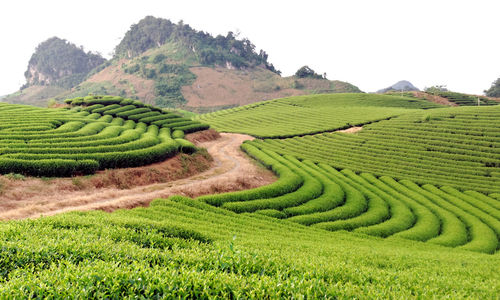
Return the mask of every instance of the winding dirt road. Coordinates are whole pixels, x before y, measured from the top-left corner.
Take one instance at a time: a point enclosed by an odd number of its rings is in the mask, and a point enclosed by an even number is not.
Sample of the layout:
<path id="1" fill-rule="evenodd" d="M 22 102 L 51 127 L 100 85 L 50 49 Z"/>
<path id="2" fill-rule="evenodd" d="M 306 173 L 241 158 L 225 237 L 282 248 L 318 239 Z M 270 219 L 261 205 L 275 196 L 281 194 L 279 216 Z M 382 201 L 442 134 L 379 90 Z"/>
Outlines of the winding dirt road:
<path id="1" fill-rule="evenodd" d="M 111 211 L 121 208 L 130 208 L 140 206 L 146 206 L 154 199 L 168 197 L 172 195 L 184 195 L 193 197 L 206 194 L 246 189 L 268 184 L 276 180 L 275 176 L 269 171 L 258 165 L 240 150 L 240 146 L 243 141 L 254 139 L 249 135 L 222 133 L 220 138 L 212 141 L 199 143 L 198 147 L 205 147 L 214 160 L 213 166 L 206 171 L 187 178 L 164 183 L 159 183 L 136 187 L 129 189 L 107 188 L 78 191 L 62 191 L 49 196 L 45 195 L 37 196 L 26 199 L 19 199 L 19 203 L 14 203 L 9 207 L 3 206 L 0 212 L 0 220 L 28 218 L 34 218 L 77 210 L 93 210 L 97 209 Z"/>

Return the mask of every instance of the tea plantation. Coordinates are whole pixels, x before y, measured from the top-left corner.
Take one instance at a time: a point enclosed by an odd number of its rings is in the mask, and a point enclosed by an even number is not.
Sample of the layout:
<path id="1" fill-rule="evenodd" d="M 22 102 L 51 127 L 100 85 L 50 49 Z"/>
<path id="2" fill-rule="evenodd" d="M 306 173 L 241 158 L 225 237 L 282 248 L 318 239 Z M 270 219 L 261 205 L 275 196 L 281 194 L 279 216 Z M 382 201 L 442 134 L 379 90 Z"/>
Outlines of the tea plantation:
<path id="1" fill-rule="evenodd" d="M 195 146 L 183 138 L 185 133 L 206 129 L 208 126 L 153 107 L 147 107 L 140 102 L 118 97 L 101 97 L 96 96 L 74 99 L 66 101 L 76 106 L 69 110 L 59 109 L 46 109 L 0 103 L 0 174 L 13 173 L 40 176 L 70 176 L 74 174 L 91 174 L 100 169 L 140 166 L 163 160 L 174 155 L 179 151 L 188 152 L 196 151 Z"/>
<path id="2" fill-rule="evenodd" d="M 192 198 L 177 196 L 153 201 L 149 207 L 105 212 L 75 212 L 38 219 L 0 223 L 0 298 L 181 298 L 280 299 L 285 298 L 436 299 L 497 299 L 500 292 L 500 106 L 447 108 L 422 100 L 388 95 L 340 94 L 303 96 L 267 101 L 200 116 L 196 118 L 222 131 L 247 133 L 259 137 L 240 146 L 243 151 L 279 177 L 274 183 L 254 189 Z M 66 174 L 89 173 L 104 167 L 121 167 L 126 161 L 139 165 L 162 159 L 179 151 L 196 151 L 181 138 L 185 132 L 204 129 L 209 126 L 124 99 L 96 96 L 68 100 L 71 109 L 51 110 L 0 104 L 0 166 L 16 166 L 36 175 L 45 161 L 74 164 Z M 353 134 L 333 132 L 354 125 L 365 125 L 361 131 Z M 126 153 L 135 159 L 108 158 L 107 153 Z M 171 150 L 152 155 L 147 152 L 156 147 Z"/>
<path id="3" fill-rule="evenodd" d="M 437 108 L 442 106 L 424 100 L 406 97 L 399 97 L 383 95 L 355 94 L 333 94 L 331 95 L 313 95 L 279 99 L 260 102 L 217 112 L 201 115 L 199 119 L 206 122 L 219 131 L 245 133 L 261 138 L 281 138 L 327 132 L 391 118 L 409 110 Z"/>

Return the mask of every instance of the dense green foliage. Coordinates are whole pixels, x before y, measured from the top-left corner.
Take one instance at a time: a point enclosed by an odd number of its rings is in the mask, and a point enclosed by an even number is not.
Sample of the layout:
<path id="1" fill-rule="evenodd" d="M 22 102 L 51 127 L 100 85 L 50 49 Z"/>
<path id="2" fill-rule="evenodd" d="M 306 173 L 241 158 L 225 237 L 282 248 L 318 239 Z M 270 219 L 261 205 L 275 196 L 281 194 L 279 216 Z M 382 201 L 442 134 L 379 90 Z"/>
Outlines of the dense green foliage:
<path id="1" fill-rule="evenodd" d="M 296 71 L 295 76 L 299 78 L 309 78 L 322 79 L 326 79 L 321 75 L 317 74 L 314 70 L 307 66 L 303 66 Z"/>
<path id="2" fill-rule="evenodd" d="M 154 85 L 155 105 L 161 107 L 179 107 L 186 104 L 187 102 L 182 93 L 182 87 L 193 83 L 196 77 L 189 69 L 189 65 L 194 63 L 191 61 L 192 55 L 187 54 L 185 49 L 177 44 L 169 43 L 155 49 L 152 55 L 144 55 L 132 58 L 130 61 L 121 65 L 122 70 L 126 73 L 135 75 L 147 79 L 154 80 Z M 169 57 L 174 53 L 183 57 Z"/>
<path id="3" fill-rule="evenodd" d="M 229 64 L 236 68 L 252 67 L 261 65 L 274 72 L 280 73 L 275 70 L 274 66 L 267 61 L 268 56 L 262 49 L 258 54 L 255 50 L 255 47 L 248 39 L 238 40 L 231 31 L 226 36 L 218 35 L 215 38 L 209 34 L 202 31 L 197 31 L 181 21 L 176 25 L 169 20 L 148 16 L 132 26 L 120 43 L 115 49 L 115 55 L 119 57 L 121 56 L 134 57 L 152 48 L 158 47 L 172 41 L 183 44 L 185 48 L 189 49 L 197 56 L 200 63 L 204 65 L 220 65 L 225 66 Z"/>
<path id="4" fill-rule="evenodd" d="M 70 213 L 53 217 L 0 224 L 0 267 L 0 297 L 5 298 L 170 298 L 311 298 L 354 298 L 371 299 L 394 298 L 407 298 L 494 299 L 500 278 L 498 271 L 499 257 L 395 238 L 384 240 L 343 232 L 331 232 L 259 215 L 237 214 L 186 198 L 174 197 L 168 200 L 155 200 L 150 207 L 118 211 L 111 214 L 100 212 Z"/>
<path id="5" fill-rule="evenodd" d="M 84 52 L 82 48 L 79 48 L 73 44 L 65 40 L 55 37 L 53 37 L 39 44 L 29 62 L 28 69 L 25 73 L 28 85 L 56 85 L 65 88 L 71 88 L 83 81 L 91 70 L 104 63 L 105 59 L 99 55 L 89 52 Z"/>
<path id="6" fill-rule="evenodd" d="M 70 99 L 65 101 L 76 106 L 69 111 L 58 109 L 43 109 L 18 105 L 0 104 L 0 173 L 19 173 L 40 176 L 70 176 L 76 174 L 90 174 L 99 169 L 140 166 L 163 160 L 174 155 L 180 151 L 191 153 L 197 150 L 193 144 L 182 139 L 185 132 L 192 132 L 207 129 L 208 125 L 186 119 L 169 112 L 165 112 L 155 107 L 145 105 L 139 101 L 108 96 L 91 96 L 83 98 Z M 172 130 L 176 133 L 173 139 L 170 134 Z"/>
<path id="7" fill-rule="evenodd" d="M 491 107 L 459 107 L 422 111 L 414 111 L 389 120 L 367 125 L 358 134 L 329 133 L 279 140 L 268 140 L 254 143 L 264 143 L 265 147 L 281 153 L 328 164 L 340 169 L 348 168 L 358 172 L 369 172 L 378 175 L 385 175 L 401 179 L 408 179 L 420 183 L 429 183 L 439 185 L 448 185 L 461 189 L 470 189 L 489 193 L 500 191 L 500 122 L 500 105 Z"/>
<path id="8" fill-rule="evenodd" d="M 113 212 L 76 212 L 35 220 L 0 223 L 0 298 L 286 298 L 310 298 L 410 299 L 414 298 L 493 299 L 497 297 L 499 283 L 500 194 L 499 185 L 500 106 L 443 108 L 427 102 L 401 96 L 353 95 L 299 97 L 270 101 L 202 116 L 211 123 L 237 130 L 258 132 L 265 136 L 296 136 L 292 138 L 247 141 L 241 146 L 244 151 L 280 177 L 274 183 L 254 189 L 222 194 L 208 195 L 193 199 L 178 196 L 156 200 L 148 207 Z M 50 110 L 0 104 L 0 167 L 21 165 L 31 158 L 31 168 L 48 165 L 57 166 L 71 159 L 89 170 L 105 165 L 139 162 L 162 154 L 162 150 L 152 151 L 156 138 L 185 152 L 197 151 L 192 144 L 182 139 L 185 133 L 207 126 L 134 100 L 107 96 L 89 96 L 65 101 L 74 107 L 69 110 Z M 304 135 L 310 132 L 323 131 L 389 118 L 367 125 L 357 134 L 331 133 Z M 125 155 L 111 159 L 101 150 L 118 151 Z M 63 168 L 73 172 L 73 165 L 68 164 Z"/>
<path id="9" fill-rule="evenodd" d="M 491 87 L 487 90 L 484 91 L 487 97 L 495 97 L 500 98 L 500 78 L 499 78 L 494 82 L 492 83 Z"/>
<path id="10" fill-rule="evenodd" d="M 421 187 L 408 180 L 397 181 L 392 178 L 385 176 L 378 178 L 368 173 L 358 174 L 346 169 L 340 172 L 325 164 L 316 164 L 310 161 L 300 161 L 290 156 L 281 156 L 267 149 L 265 144 L 252 142 L 243 144 L 243 149 L 280 175 L 280 179 L 272 185 L 252 190 L 200 197 L 199 200 L 239 213 L 253 212 L 290 220 L 305 225 L 309 225 L 328 230 L 346 230 L 381 237 L 395 237 L 488 253 L 493 253 L 499 249 L 500 223 L 500 210 L 488 204 L 494 199 L 486 196 L 477 199 L 450 187 L 438 188 L 432 184 Z"/>
<path id="11" fill-rule="evenodd" d="M 330 95 L 312 95 L 286 98 L 255 103 L 222 111 L 219 111 L 199 116 L 200 120 L 209 123 L 216 129 L 222 131 L 244 133 L 263 138 L 280 138 L 331 131 L 368 123 L 384 119 L 390 118 L 413 109 L 424 109 L 440 107 L 439 105 L 423 100 L 404 97 L 368 94 L 332 94 Z"/>

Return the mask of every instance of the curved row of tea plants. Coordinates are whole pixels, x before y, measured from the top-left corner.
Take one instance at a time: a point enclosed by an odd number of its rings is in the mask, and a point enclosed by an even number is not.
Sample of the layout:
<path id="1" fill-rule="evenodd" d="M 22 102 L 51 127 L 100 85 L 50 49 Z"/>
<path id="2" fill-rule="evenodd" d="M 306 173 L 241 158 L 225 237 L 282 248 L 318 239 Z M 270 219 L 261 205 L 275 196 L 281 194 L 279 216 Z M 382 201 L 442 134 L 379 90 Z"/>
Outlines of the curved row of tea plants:
<path id="1" fill-rule="evenodd" d="M 470 95 L 456 92 L 446 91 L 436 91 L 431 93 L 447 99 L 450 101 L 457 104 L 461 106 L 478 106 L 478 98 L 479 100 L 479 105 L 496 105 L 500 104 L 500 102 L 492 100 L 486 97 Z"/>
<path id="2" fill-rule="evenodd" d="M 108 115 L 138 122 L 142 122 L 151 125 L 156 125 L 163 128 L 170 128 L 173 130 L 180 130 L 185 133 L 189 133 L 198 131 L 208 129 L 209 125 L 205 124 L 182 117 L 174 113 L 151 105 L 145 104 L 138 100 L 126 99 L 116 96 L 88 96 L 65 100 L 65 103 L 76 107 L 81 106 L 81 111 L 86 111 L 93 114 L 96 113 L 103 115 Z"/>
<path id="3" fill-rule="evenodd" d="M 45 109 L 19 105 L 0 104 L 0 174 L 15 173 L 38 176 L 70 176 L 76 174 L 91 174 L 100 169 L 139 166 L 161 161 L 176 154 L 181 150 L 188 153 L 196 151 L 196 146 L 183 139 L 184 133 L 183 128 L 187 128 L 186 132 L 204 129 L 203 124 L 191 122 L 177 126 L 163 124 L 158 126 L 154 121 L 148 123 L 130 118 L 118 117 L 128 110 L 121 110 L 120 113 L 110 114 L 95 112 L 96 108 L 90 112 L 75 106 L 72 110 L 55 109 Z M 128 107 L 117 105 L 116 109 Z M 174 123 L 181 124 L 185 121 Z"/>
<path id="4" fill-rule="evenodd" d="M 163 298 L 312 298 L 357 298 L 368 299 L 391 298 L 446 298 L 485 299 L 494 297 L 500 278 L 498 271 L 499 257 L 400 239 L 381 240 L 343 232 L 330 232 L 256 214 L 238 214 L 187 198 L 173 197 L 167 200 L 156 200 L 147 208 L 139 208 L 108 213 L 98 211 L 88 212 L 76 212 L 33 220 L 0 223 L 0 298 L 104 298 L 111 299 L 134 298 L 154 299 Z"/>
<path id="5" fill-rule="evenodd" d="M 500 121 L 500 105 L 490 107 L 458 107 L 406 114 L 392 119 L 365 126 L 361 132 L 355 134 L 329 133 L 278 140 L 254 141 L 255 145 L 281 153 L 331 165 L 339 169 L 347 168 L 359 172 L 369 172 L 380 176 L 385 175 L 400 179 L 408 179 L 421 184 L 449 185 L 461 189 L 468 189 L 487 193 L 500 192 Z"/>
<path id="6" fill-rule="evenodd" d="M 440 107 L 439 105 L 426 101 L 404 97 L 367 94 L 335 94 L 331 95 L 312 95 L 271 100 L 202 115 L 198 119 L 208 123 L 217 130 L 222 131 L 243 133 L 262 138 L 282 138 L 337 130 L 390 118 L 415 109 L 426 109 Z"/>
<path id="7" fill-rule="evenodd" d="M 489 204 L 497 200 L 487 196 L 475 197 L 450 187 L 439 188 L 428 184 L 421 187 L 408 180 L 398 181 L 386 176 L 378 178 L 368 173 L 357 174 L 347 169 L 339 171 L 326 164 L 315 164 L 310 161 L 300 161 L 291 156 L 281 156 L 271 151 L 254 147 L 251 143 L 244 143 L 243 149 L 280 175 L 280 179 L 271 185 L 252 190 L 216 195 L 201 196 L 198 200 L 239 213 L 258 213 L 328 230 L 346 230 L 381 237 L 396 237 L 493 254 L 499 248 L 500 226 L 500 209 Z"/>

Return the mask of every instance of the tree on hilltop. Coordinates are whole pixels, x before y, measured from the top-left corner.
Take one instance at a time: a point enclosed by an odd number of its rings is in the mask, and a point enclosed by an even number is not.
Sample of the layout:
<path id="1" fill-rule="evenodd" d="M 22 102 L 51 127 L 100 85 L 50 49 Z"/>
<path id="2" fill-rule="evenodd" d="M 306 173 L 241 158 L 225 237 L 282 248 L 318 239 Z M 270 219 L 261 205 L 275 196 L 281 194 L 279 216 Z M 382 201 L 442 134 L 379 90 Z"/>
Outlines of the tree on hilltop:
<path id="1" fill-rule="evenodd" d="M 295 74 L 296 77 L 301 78 L 307 78 L 324 79 L 323 76 L 318 74 L 312 69 L 306 65 L 297 70 Z M 325 78 L 326 80 L 326 75 Z"/>
<path id="2" fill-rule="evenodd" d="M 491 87 L 487 90 L 484 91 L 486 95 L 486 96 L 491 97 L 500 97 L 500 78 L 499 78 L 494 82 L 493 82 Z"/>

